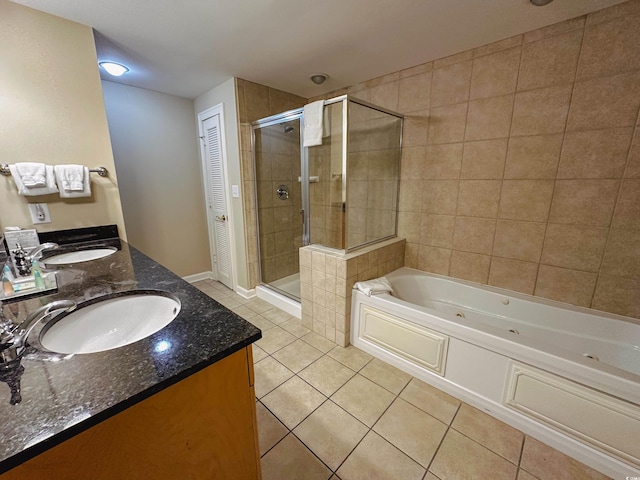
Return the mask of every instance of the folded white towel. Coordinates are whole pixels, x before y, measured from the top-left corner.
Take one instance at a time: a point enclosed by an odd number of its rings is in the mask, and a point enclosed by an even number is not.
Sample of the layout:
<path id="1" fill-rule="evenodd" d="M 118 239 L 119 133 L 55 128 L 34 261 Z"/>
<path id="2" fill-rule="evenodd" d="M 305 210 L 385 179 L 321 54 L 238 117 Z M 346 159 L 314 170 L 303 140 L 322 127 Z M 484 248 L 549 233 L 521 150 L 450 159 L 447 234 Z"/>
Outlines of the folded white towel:
<path id="1" fill-rule="evenodd" d="M 388 293 L 393 294 L 393 289 L 391 283 L 384 277 L 380 278 L 362 282 L 355 283 L 354 288 L 358 289 L 364 293 L 368 296 L 384 293 Z"/>
<path id="2" fill-rule="evenodd" d="M 78 180 L 76 177 L 70 178 L 66 176 L 66 171 L 70 170 L 65 167 L 76 167 L 76 165 L 66 165 L 62 166 L 55 166 L 55 172 L 56 178 L 60 186 L 60 198 L 75 198 L 90 197 L 91 195 L 90 175 L 88 167 L 83 166 L 79 166 L 82 172 L 82 188 L 78 189 L 76 184 Z M 68 189 L 62 186 L 66 183 L 69 188 Z M 76 189 L 71 190 L 72 187 Z"/>
<path id="3" fill-rule="evenodd" d="M 84 173 L 85 167 L 82 165 L 56 165 L 54 168 L 58 185 L 60 189 L 69 192 L 80 192 L 84 191 Z"/>
<path id="4" fill-rule="evenodd" d="M 324 100 L 320 100 L 311 103 L 304 106 L 303 111 L 304 128 L 303 143 L 303 147 L 308 147 L 322 144 L 323 128 L 323 120 Z"/>
<path id="5" fill-rule="evenodd" d="M 57 188 L 53 166 L 45 165 L 45 186 L 41 187 L 32 187 L 28 188 L 24 185 L 16 165 L 10 165 L 9 167 L 15 183 L 18 189 L 18 194 L 26 196 L 33 196 L 46 195 L 59 192 Z"/>
<path id="6" fill-rule="evenodd" d="M 46 167 L 44 163 L 22 162 L 24 163 L 16 163 L 15 166 L 18 173 L 23 184 L 26 188 L 31 188 L 46 187 Z"/>

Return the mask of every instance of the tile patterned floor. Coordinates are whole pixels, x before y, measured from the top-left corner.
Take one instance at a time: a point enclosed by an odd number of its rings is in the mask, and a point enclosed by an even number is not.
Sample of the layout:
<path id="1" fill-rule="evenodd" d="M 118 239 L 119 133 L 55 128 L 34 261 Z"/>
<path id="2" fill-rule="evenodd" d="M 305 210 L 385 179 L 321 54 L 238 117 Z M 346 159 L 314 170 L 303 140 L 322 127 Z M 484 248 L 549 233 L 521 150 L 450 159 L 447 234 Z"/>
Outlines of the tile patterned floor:
<path id="1" fill-rule="evenodd" d="M 195 284 L 198 288 L 260 328 L 264 337 L 253 346 L 260 450 L 264 480 L 451 480 L 456 479 L 543 480 L 607 479 L 603 475 L 484 413 L 353 347 L 339 347 L 303 327 L 297 319 L 259 299 L 245 300 L 217 282 L 206 281 Z"/>

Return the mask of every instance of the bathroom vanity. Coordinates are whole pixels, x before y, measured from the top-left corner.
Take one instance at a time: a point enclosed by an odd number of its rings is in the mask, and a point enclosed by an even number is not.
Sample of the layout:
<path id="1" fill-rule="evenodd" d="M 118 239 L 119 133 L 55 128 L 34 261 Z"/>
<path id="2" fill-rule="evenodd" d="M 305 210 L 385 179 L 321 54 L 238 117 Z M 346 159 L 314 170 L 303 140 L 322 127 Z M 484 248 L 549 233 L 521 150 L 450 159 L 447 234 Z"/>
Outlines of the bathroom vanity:
<path id="1" fill-rule="evenodd" d="M 262 336 L 259 330 L 200 291 L 124 242 L 117 241 L 120 250 L 105 258 L 57 267 L 58 290 L 54 293 L 29 299 L 1 303 L 2 315 L 19 323 L 29 313 L 54 300 L 72 300 L 81 305 L 106 295 L 125 295 L 132 290 L 158 290 L 169 293 L 180 301 L 180 311 L 174 320 L 165 327 L 144 339 L 112 350 L 75 355 L 54 353 L 30 346 L 21 361 L 22 371 L 15 371 L 21 390 L 12 405 L 9 385 L 0 383 L 0 479 L 130 479 L 215 478 L 260 479 L 260 469 L 257 437 L 251 344 Z M 42 325 L 29 336 L 36 346 Z"/>

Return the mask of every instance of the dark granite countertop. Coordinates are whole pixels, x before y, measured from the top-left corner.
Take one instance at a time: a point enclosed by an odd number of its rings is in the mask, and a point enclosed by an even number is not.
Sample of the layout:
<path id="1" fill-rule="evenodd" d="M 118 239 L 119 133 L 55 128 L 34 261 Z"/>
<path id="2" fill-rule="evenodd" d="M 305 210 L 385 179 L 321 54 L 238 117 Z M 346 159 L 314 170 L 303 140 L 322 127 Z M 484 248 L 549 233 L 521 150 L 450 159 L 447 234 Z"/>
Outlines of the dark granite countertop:
<path id="1" fill-rule="evenodd" d="M 153 289 L 169 292 L 181 300 L 181 311 L 169 325 L 149 337 L 129 345 L 105 352 L 69 356 L 47 353 L 30 347 L 21 362 L 24 371 L 21 377 L 21 402 L 10 405 L 10 390 L 8 384 L 0 383 L 0 439 L 0 474 L 36 455 L 256 341 L 262 336 L 260 330 L 123 241 L 120 250 L 109 257 L 58 269 L 58 292 L 48 295 L 0 305 L 4 316 L 17 322 L 22 321 L 28 313 L 53 300 L 68 299 L 79 303 L 98 297 L 132 290 Z"/>

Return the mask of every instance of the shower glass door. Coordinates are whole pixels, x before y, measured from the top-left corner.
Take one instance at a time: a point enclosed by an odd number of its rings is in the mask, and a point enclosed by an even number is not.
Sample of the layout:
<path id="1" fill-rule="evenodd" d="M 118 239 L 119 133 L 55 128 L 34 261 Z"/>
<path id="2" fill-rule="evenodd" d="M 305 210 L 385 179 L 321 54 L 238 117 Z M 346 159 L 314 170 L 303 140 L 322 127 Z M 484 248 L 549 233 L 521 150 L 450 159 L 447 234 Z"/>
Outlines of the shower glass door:
<path id="1" fill-rule="evenodd" d="M 256 188 L 260 271 L 261 282 L 296 300 L 300 300 L 299 263 L 299 255 L 298 250 L 303 244 L 304 233 L 302 191 L 300 114 L 263 122 L 254 128 L 254 161 Z"/>

